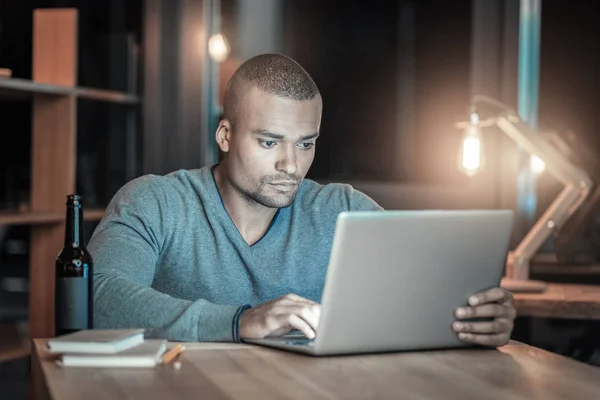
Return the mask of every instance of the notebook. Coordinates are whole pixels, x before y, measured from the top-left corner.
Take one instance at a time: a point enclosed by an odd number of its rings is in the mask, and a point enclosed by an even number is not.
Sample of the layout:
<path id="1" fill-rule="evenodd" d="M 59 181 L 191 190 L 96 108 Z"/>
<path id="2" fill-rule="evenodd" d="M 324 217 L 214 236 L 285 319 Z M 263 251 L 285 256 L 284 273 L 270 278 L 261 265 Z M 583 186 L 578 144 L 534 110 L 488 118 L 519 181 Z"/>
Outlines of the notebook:
<path id="1" fill-rule="evenodd" d="M 60 367 L 106 367 L 115 368 L 128 367 L 151 368 L 159 365 L 162 361 L 161 357 L 166 349 L 167 340 L 159 339 L 149 339 L 134 347 L 115 354 L 100 354 L 68 353 L 62 354 L 56 362 Z"/>
<path id="2" fill-rule="evenodd" d="M 144 329 L 106 329 L 102 330 L 82 330 L 70 334 L 64 335 L 48 340 L 47 346 L 49 353 L 92 353 L 113 354 L 136 346 L 144 341 Z"/>

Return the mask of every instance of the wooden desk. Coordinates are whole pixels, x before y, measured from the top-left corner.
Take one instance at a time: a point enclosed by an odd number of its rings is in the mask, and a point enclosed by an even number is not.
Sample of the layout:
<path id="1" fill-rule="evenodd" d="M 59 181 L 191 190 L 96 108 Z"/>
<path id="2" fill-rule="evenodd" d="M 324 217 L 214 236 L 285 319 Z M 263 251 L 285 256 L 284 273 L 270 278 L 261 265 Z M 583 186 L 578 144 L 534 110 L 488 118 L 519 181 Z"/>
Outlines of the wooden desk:
<path id="1" fill-rule="evenodd" d="M 86 399 L 278 399 L 366 399 L 370 398 L 435 399 L 562 399 L 600 399 L 600 369 L 526 345 L 507 345 L 498 350 L 458 350 L 317 358 L 258 347 L 230 344 L 185 344 L 189 349 L 182 358 L 182 368 L 162 367 L 154 369 L 62 369 L 54 364 L 44 349 L 45 340 L 34 340 L 33 385 L 39 398 L 51 398 L 57 400 Z"/>
<path id="2" fill-rule="evenodd" d="M 516 308 L 519 316 L 547 317 L 558 318 L 589 319 L 600 320 L 600 285 L 563 284 L 549 283 L 546 291 L 542 293 L 515 293 L 514 295 Z"/>

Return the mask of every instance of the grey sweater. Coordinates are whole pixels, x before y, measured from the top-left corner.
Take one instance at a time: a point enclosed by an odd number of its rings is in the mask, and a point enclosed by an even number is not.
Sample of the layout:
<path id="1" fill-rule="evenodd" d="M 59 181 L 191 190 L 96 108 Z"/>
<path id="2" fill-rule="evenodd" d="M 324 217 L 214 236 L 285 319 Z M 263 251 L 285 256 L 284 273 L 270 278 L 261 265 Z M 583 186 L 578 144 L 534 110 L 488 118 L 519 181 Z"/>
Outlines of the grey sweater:
<path id="1" fill-rule="evenodd" d="M 304 180 L 292 205 L 278 210 L 268 230 L 260 240 L 251 246 L 246 243 L 224 207 L 210 166 L 195 170 L 181 170 L 164 176 L 148 175 L 135 179 L 121 188 L 110 203 L 88 246 L 94 262 L 94 328 L 146 328 L 148 336 L 183 341 L 237 341 L 237 327 L 239 315 L 244 306 L 254 306 L 290 293 L 320 302 L 337 217 L 340 212 L 351 210 L 380 210 L 380 206 L 367 196 L 346 184 L 321 185 L 308 179 Z"/>

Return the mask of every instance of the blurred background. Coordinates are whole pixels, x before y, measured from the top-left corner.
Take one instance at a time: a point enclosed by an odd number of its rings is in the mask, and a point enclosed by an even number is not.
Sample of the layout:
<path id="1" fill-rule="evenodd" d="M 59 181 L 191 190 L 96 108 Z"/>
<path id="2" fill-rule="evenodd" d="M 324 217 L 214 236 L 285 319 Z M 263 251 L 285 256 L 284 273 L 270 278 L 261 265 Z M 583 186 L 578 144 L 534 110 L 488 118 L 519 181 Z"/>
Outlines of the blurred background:
<path id="1" fill-rule="evenodd" d="M 271 51 L 294 57 L 314 78 L 324 98 L 323 121 L 315 161 L 307 177 L 322 182 L 349 182 L 389 209 L 513 209 L 518 217 L 511 246 L 519 242 L 564 186 L 542 168 L 532 170 L 522 149 L 497 129 L 488 129 L 482 137 L 484 167 L 476 175 L 465 174 L 458 160 L 465 133 L 454 125 L 469 118 L 470 96 L 482 93 L 521 111 L 528 100 L 532 112 L 523 118 L 540 130 L 570 146 L 564 155 L 596 179 L 599 150 L 600 71 L 600 3 L 589 0 L 569 1 L 552 0 L 534 1 L 533 21 L 524 21 L 519 0 L 366 0 L 156 0 L 0 1 L 0 68 L 9 70 L 10 77 L 0 78 L 0 324 L 0 352 L 16 332 L 26 332 L 29 323 L 31 234 L 37 223 L 20 217 L 32 203 L 32 104 L 38 91 L 47 90 L 33 82 L 33 10 L 41 8 L 72 8 L 78 11 L 76 87 L 101 90 L 95 94 L 77 96 L 74 118 L 76 122 L 75 186 L 92 214 L 85 227 L 88 240 L 104 208 L 121 185 L 142 174 L 164 174 L 180 168 L 198 168 L 219 161 L 213 138 L 225 86 L 238 65 L 254 55 Z M 600 216 L 594 200 L 589 200 L 579 218 L 582 222 L 568 231 L 557 230 L 542 247 L 530 266 L 530 277 L 548 282 L 575 283 L 593 286 L 599 284 Z M 591 337 L 599 328 L 593 319 L 519 317 L 514 338 L 590 363 L 599 359 Z M 25 384 L 17 378 L 26 369 L 27 354 L 0 358 L 0 383 L 11 386 L 16 399 Z M 530 27 L 534 37 L 522 35 Z M 58 150 L 56 160 L 65 156 Z"/>

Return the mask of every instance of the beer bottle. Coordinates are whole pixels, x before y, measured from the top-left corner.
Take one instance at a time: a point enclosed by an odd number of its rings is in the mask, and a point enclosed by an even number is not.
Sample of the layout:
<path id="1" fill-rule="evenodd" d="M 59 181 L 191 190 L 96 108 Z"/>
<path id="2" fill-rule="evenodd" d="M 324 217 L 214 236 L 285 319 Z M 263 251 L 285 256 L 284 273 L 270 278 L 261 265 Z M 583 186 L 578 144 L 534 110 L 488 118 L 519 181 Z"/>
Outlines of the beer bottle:
<path id="1" fill-rule="evenodd" d="M 57 336 L 80 330 L 93 329 L 93 307 L 92 282 L 93 260 L 85 248 L 84 237 L 84 227 L 82 203 L 82 198 L 78 195 L 68 195 L 66 205 L 66 226 L 64 246 L 55 261 L 55 335 Z"/>

